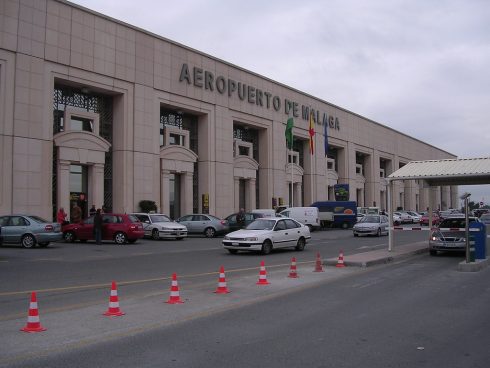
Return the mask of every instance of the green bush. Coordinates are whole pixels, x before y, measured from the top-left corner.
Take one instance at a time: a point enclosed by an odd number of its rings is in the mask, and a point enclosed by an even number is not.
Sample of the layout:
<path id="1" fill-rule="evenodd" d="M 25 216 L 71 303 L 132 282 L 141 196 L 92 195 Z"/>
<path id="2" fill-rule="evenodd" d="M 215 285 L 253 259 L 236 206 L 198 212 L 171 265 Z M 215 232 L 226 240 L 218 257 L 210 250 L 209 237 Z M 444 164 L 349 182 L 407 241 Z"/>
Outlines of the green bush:
<path id="1" fill-rule="evenodd" d="M 157 211 L 157 206 L 155 201 L 149 200 L 142 200 L 139 202 L 139 206 L 141 210 L 141 212 L 148 213 Z"/>

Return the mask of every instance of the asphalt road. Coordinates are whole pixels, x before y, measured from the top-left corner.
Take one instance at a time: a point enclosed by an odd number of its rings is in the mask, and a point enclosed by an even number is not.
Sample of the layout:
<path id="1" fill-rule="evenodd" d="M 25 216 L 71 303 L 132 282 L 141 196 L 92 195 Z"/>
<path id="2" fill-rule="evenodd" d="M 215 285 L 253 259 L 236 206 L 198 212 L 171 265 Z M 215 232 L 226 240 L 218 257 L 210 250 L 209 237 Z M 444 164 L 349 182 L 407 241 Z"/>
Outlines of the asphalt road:
<path id="1" fill-rule="evenodd" d="M 56 352 L 47 356 L 37 356 L 32 361 L 9 365 L 13 367 L 189 367 L 364 367 L 488 367 L 490 359 L 490 316 L 487 309 L 490 304 L 490 268 L 477 273 L 463 273 L 456 271 L 460 256 L 431 257 L 420 254 L 400 263 L 374 267 L 345 274 L 339 278 L 324 281 L 225 310 L 208 313 L 175 323 L 142 331 L 138 334 L 128 335 L 91 345 Z"/>

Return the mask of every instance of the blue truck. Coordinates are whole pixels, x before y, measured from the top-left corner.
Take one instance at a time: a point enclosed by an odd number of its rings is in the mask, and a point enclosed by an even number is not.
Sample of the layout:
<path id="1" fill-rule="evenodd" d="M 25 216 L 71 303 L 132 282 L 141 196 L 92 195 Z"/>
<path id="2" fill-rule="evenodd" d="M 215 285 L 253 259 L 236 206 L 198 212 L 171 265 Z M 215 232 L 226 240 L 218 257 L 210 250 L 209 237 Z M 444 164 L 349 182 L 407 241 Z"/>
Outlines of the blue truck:
<path id="1" fill-rule="evenodd" d="M 322 227 L 340 227 L 345 229 L 350 228 L 357 222 L 357 202 L 353 201 L 318 201 L 311 204 L 311 207 L 317 207 L 319 210 L 319 219 Z"/>

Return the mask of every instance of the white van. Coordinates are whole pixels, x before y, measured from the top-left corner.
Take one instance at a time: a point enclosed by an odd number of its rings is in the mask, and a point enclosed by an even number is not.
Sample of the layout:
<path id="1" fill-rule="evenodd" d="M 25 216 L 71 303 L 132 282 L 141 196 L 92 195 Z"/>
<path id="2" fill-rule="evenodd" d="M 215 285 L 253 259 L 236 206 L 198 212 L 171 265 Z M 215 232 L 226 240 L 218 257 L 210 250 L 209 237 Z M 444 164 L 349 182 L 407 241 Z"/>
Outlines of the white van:
<path id="1" fill-rule="evenodd" d="M 252 212 L 250 213 L 255 213 L 263 215 L 261 216 L 263 217 L 275 217 L 276 215 L 276 213 L 274 209 L 254 209 L 250 211 Z"/>
<path id="2" fill-rule="evenodd" d="M 309 227 L 311 231 L 315 230 L 320 228 L 319 213 L 318 207 L 291 207 L 284 210 L 279 213 L 284 216 L 289 217 Z"/>

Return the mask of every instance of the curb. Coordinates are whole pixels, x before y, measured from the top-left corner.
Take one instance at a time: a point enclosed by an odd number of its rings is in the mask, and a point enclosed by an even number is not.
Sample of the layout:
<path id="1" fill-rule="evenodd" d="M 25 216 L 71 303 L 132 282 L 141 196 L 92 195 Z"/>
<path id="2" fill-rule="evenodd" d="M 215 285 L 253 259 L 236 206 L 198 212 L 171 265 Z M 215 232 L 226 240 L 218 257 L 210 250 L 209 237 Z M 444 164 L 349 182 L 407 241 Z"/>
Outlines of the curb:
<path id="1" fill-rule="evenodd" d="M 459 263 L 458 267 L 458 271 L 465 272 L 477 272 L 487 267 L 489 263 L 489 258 L 485 258 L 487 259 L 479 259 L 475 260 L 475 262 L 466 263 L 466 261 L 463 261 Z"/>

